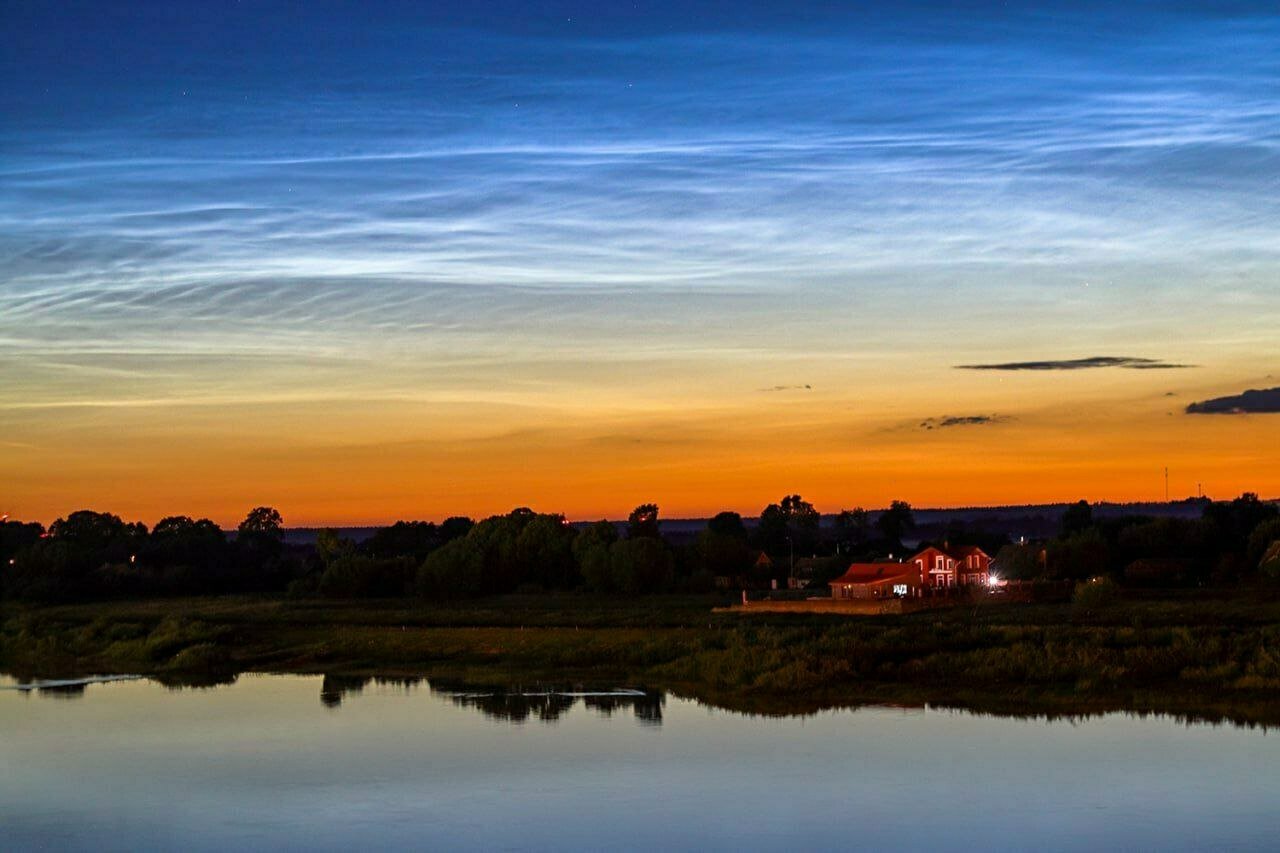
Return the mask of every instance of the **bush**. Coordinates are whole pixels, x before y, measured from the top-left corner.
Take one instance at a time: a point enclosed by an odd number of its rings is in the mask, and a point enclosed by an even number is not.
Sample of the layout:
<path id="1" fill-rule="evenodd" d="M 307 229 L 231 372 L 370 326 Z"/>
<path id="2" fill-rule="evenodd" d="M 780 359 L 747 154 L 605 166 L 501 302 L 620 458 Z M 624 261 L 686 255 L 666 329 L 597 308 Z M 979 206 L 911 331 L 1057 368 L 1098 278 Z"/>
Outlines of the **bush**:
<path id="1" fill-rule="evenodd" d="M 230 665 L 230 656 L 226 649 L 213 643 L 201 643 L 186 648 L 177 653 L 167 665 L 171 669 L 209 672 L 222 670 Z"/>
<path id="2" fill-rule="evenodd" d="M 405 594 L 412 572 L 412 562 L 407 558 L 378 559 L 351 554 L 340 557 L 329 564 L 318 580 L 317 591 L 322 597 L 337 598 L 397 597 Z"/>
<path id="3" fill-rule="evenodd" d="M 1112 579 L 1104 577 L 1100 577 L 1076 584 L 1072 599 L 1074 607 L 1087 611 L 1093 610 L 1116 602 L 1120 597 L 1120 588 Z"/>
<path id="4" fill-rule="evenodd" d="M 429 555 L 417 572 L 416 591 L 420 596 L 428 598 L 454 598 L 475 596 L 481 594 L 484 567 L 482 554 L 470 536 L 451 541 Z"/>
<path id="5" fill-rule="evenodd" d="M 665 543 L 660 540 L 645 537 L 617 541 L 610 549 L 610 566 L 614 586 L 618 591 L 628 594 L 653 593 L 667 591 L 672 583 L 674 571 L 673 558 Z"/>

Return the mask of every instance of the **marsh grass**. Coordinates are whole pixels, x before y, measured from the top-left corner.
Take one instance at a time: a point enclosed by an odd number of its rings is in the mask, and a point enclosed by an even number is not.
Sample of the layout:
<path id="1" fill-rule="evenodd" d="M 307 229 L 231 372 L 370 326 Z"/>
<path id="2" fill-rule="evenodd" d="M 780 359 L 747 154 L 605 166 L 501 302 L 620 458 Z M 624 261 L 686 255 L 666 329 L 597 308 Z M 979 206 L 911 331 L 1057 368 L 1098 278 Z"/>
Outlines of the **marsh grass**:
<path id="1" fill-rule="evenodd" d="M 1118 704 L 1147 710 L 1211 708 L 1218 714 L 1237 706 L 1245 719 L 1280 723 L 1280 603 L 1245 599 L 1108 601 L 1084 608 L 1077 604 L 987 606 L 902 615 L 858 618 L 810 614 L 710 614 L 713 598 L 594 599 L 575 596 L 511 596 L 443 607 L 412 606 L 399 601 L 346 604 L 239 598 L 189 599 L 38 608 L 8 605 L 0 613 L 0 670 L 40 675 L 99 672 L 208 676 L 237 671 L 453 673 L 636 681 L 730 704 L 782 707 L 837 704 L 861 697 L 999 704 L 1031 695 L 1055 708 Z"/>

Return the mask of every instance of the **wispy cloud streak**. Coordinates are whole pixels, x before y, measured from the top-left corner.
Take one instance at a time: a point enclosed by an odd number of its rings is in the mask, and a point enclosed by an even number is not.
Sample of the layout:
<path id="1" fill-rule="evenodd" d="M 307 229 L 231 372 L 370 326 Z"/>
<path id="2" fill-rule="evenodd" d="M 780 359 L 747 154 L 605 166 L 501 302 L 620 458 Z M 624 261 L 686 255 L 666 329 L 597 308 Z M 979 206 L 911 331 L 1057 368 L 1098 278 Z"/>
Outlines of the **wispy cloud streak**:
<path id="1" fill-rule="evenodd" d="M 1120 368 L 1134 370 L 1157 370 L 1190 368 L 1194 365 L 1175 363 L 1156 359 L 1118 356 L 1095 356 L 1083 358 L 957 365 L 955 369 L 981 371 L 1071 371 L 1110 368 Z"/>

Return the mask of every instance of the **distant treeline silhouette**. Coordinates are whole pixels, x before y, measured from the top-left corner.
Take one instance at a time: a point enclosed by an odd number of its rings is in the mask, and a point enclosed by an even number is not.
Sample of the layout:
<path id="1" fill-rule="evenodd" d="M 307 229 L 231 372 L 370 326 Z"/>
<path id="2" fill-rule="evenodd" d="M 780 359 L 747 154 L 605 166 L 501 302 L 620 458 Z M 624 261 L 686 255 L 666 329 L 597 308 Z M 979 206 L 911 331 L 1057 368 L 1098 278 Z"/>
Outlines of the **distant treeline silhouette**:
<path id="1" fill-rule="evenodd" d="M 415 596 L 437 600 L 517 592 L 572 590 L 631 595 L 671 592 L 706 592 L 718 588 L 765 588 L 798 576 L 819 592 L 852 561 L 904 555 L 903 539 L 915 528 L 911 506 L 900 500 L 874 516 L 863 509 L 843 510 L 830 527 L 821 527 L 817 510 L 797 494 L 765 507 L 750 531 L 737 512 L 719 512 L 692 541 L 667 541 L 661 534 L 657 504 L 638 505 L 623 526 L 604 520 L 586 526 L 570 524 L 563 516 L 521 508 L 479 522 L 456 516 L 441 523 L 399 520 L 358 544 L 329 529 L 321 531 L 314 546 L 286 544 L 281 514 L 269 506 L 252 509 L 231 538 L 210 520 L 171 515 L 150 528 L 112 514 L 83 510 L 58 519 L 46 531 L 40 524 L 6 521 L 0 524 L 0 589 L 7 598 L 57 601 L 116 597 L 244 593 L 285 593 L 297 597 L 360 598 Z M 944 540 L 952 545 L 977 545 L 996 556 L 995 572 L 1009 579 L 1081 579 L 1106 574 L 1124 583 L 1193 586 L 1280 579 L 1280 510 L 1249 492 L 1230 502 L 1206 503 L 1201 519 L 1130 517 L 1095 520 L 1087 501 L 1071 506 L 1063 516 L 1061 533 L 1050 541 L 1012 543 L 1006 535 L 957 521 L 948 527 Z"/>

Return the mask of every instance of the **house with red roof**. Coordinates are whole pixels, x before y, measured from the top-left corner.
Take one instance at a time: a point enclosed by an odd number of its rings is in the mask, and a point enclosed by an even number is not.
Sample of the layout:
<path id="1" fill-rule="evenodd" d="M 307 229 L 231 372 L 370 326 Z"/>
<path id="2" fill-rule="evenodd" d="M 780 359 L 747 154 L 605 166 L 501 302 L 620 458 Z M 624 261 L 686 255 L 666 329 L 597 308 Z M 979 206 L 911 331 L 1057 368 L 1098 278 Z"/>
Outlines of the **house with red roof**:
<path id="1" fill-rule="evenodd" d="M 927 591 L 973 585 L 987 585 L 990 577 L 991 558 L 977 546 L 944 547 L 931 546 L 903 561 L 884 561 L 852 564 L 844 574 L 830 582 L 833 599 L 856 599 L 923 596 Z"/>
<path id="2" fill-rule="evenodd" d="M 852 564 L 844 574 L 830 582 L 833 599 L 855 599 L 909 597 L 919 596 L 924 585 L 923 574 L 916 564 L 910 562 L 888 561 Z"/>
<path id="3" fill-rule="evenodd" d="M 929 586 L 933 588 L 945 588 L 975 584 L 988 584 L 991 561 L 990 556 L 976 546 L 963 546 L 953 547 L 945 545 L 941 547 L 929 547 L 912 556 L 909 560 L 925 573 Z"/>

